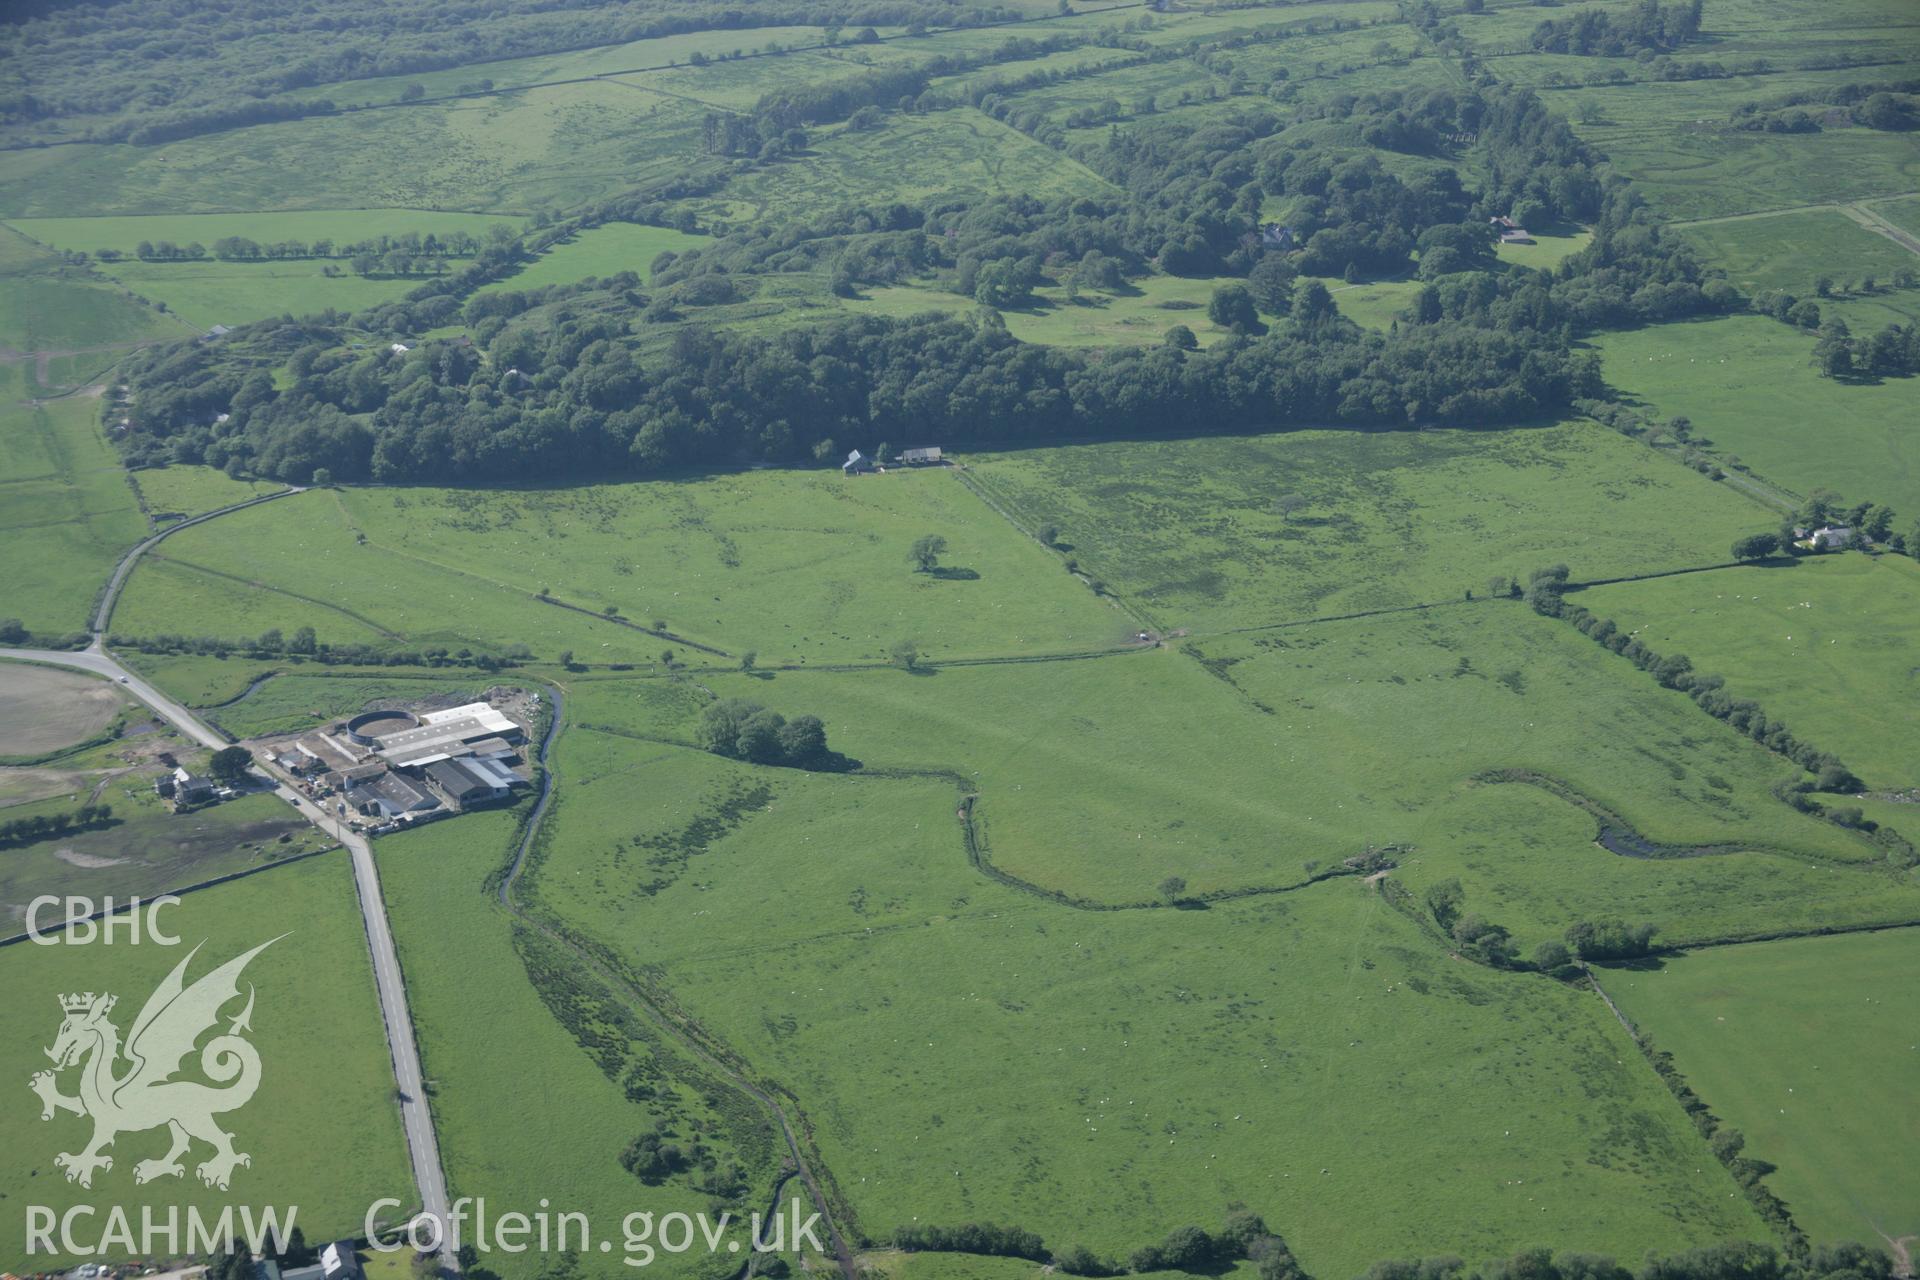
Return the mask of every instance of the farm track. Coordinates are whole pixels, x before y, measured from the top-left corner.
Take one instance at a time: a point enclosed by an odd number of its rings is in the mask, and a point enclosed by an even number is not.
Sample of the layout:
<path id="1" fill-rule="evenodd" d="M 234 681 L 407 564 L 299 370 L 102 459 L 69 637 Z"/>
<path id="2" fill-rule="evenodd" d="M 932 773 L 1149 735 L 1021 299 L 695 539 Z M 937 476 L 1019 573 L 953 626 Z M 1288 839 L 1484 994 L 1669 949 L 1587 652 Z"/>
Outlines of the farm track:
<path id="1" fill-rule="evenodd" d="M 603 983 L 634 1006 L 693 1057 L 747 1095 L 774 1118 L 787 1145 L 789 1155 L 827 1229 L 836 1261 L 845 1280 L 859 1280 L 854 1258 L 836 1220 L 833 1201 L 825 1193 L 806 1152 L 811 1142 L 803 1142 L 787 1112 L 770 1090 L 753 1081 L 742 1068 L 691 1030 L 639 985 L 574 940 L 516 904 L 513 892 L 532 850 L 552 800 L 555 774 L 549 753 L 564 724 L 564 695 L 556 686 L 549 686 L 553 710 L 535 756 L 541 767 L 541 789 L 498 890 L 498 900 L 513 918 L 572 954 Z"/>

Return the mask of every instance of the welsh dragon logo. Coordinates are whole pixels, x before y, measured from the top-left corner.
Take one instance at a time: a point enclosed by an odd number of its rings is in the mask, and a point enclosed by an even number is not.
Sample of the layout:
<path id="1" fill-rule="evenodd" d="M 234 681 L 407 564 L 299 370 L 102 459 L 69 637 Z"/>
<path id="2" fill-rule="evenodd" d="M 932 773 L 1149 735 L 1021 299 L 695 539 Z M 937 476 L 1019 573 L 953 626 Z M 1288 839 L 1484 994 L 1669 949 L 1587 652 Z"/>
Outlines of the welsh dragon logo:
<path id="1" fill-rule="evenodd" d="M 42 1120 L 51 1120 L 58 1110 L 93 1119 L 93 1137 L 80 1152 L 56 1154 L 55 1161 L 70 1182 L 89 1188 L 96 1171 L 110 1171 L 114 1161 L 104 1152 L 120 1134 L 167 1127 L 172 1142 L 164 1156 L 135 1163 L 136 1183 L 184 1175 L 183 1158 L 195 1139 L 213 1147 L 212 1157 L 197 1165 L 196 1173 L 205 1185 L 226 1191 L 235 1167 L 252 1164 L 249 1156 L 234 1149 L 233 1136 L 216 1124 L 215 1117 L 243 1106 L 255 1093 L 261 1076 L 258 1052 L 240 1033 L 249 1031 L 255 996 L 249 983 L 245 1007 L 199 1050 L 200 1073 L 220 1087 L 176 1077 L 206 1031 L 216 1028 L 222 1008 L 239 996 L 239 975 L 275 938 L 225 963 L 187 987 L 182 979 L 199 946 L 195 946 L 148 998 L 121 1044 L 120 1031 L 109 1018 L 118 998 L 108 993 L 71 994 L 60 997 L 64 1018 L 53 1046 L 45 1051 L 55 1068 L 34 1074 L 29 1085 L 43 1103 Z M 79 1067 L 77 1096 L 58 1092 L 57 1073 Z"/>

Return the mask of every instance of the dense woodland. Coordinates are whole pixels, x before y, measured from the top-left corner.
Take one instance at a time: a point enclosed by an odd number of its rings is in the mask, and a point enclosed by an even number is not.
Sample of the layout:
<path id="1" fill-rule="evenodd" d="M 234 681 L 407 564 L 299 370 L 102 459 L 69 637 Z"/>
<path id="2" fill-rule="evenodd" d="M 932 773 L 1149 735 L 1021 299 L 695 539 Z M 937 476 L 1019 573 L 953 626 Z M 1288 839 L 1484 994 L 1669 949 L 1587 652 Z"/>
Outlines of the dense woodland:
<path id="1" fill-rule="evenodd" d="M 605 212 L 539 232 L 527 243 L 490 243 L 464 268 L 362 316 L 262 322 L 219 342 L 154 350 L 128 362 L 133 395 L 122 445 L 133 463 L 197 462 L 285 479 L 470 480 L 646 473 L 673 466 L 818 460 L 909 431 L 952 444 L 1181 432 L 1202 421 L 1241 430 L 1325 423 L 1489 425 L 1539 419 L 1603 392 L 1596 360 L 1572 342 L 1593 329 L 1732 308 L 1743 300 L 1645 215 L 1636 196 L 1530 92 L 1374 94 L 1332 108 L 1348 126 L 1436 161 L 1404 178 L 1370 155 L 1339 156 L 1290 140 L 1271 111 L 1240 111 L 1200 130 L 1148 122 L 1112 131 L 1090 162 L 1126 192 L 1114 200 L 1006 198 L 849 208 L 816 223 L 763 225 L 725 235 L 700 251 L 658 260 L 647 292 L 631 274 L 564 288 L 472 295 L 479 284 L 508 277 L 525 255 Z M 1013 340 L 996 309 L 1019 304 L 1045 275 L 1111 288 L 1153 266 L 1175 275 L 1240 275 L 1247 285 L 1216 298 L 1214 319 L 1235 334 L 1205 351 L 1177 324 L 1162 345 L 1088 355 Z M 926 275 L 982 304 L 971 316 L 842 319 L 757 337 L 699 324 L 698 309 L 748 297 L 758 273 L 830 270 L 836 290 Z M 1495 270 L 1489 214 L 1509 210 L 1536 221 L 1583 220 L 1596 228 L 1592 245 L 1551 272 Z M 1425 282 L 1406 322 L 1381 335 L 1342 319 L 1325 287 L 1296 276 L 1339 273 L 1353 279 L 1414 269 Z M 1257 212 L 1269 194 L 1292 201 L 1291 249 L 1262 244 Z M 453 323 L 470 326 L 472 342 L 427 342 L 403 352 L 359 332 L 406 334 Z M 1485 186 L 1470 190 L 1439 140 L 1471 129 Z M 657 358 L 635 355 L 651 326 L 685 320 Z"/>

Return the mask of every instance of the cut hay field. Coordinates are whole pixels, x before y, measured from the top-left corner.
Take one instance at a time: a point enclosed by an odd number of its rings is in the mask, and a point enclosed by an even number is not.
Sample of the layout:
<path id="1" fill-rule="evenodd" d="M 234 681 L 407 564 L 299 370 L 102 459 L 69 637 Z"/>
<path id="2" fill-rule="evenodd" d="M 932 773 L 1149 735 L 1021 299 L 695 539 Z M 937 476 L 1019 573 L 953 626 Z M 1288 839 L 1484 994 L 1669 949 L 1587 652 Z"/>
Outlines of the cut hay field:
<path id="1" fill-rule="evenodd" d="M 85 627 L 96 594 L 103 588 L 119 556 L 146 534 L 146 525 L 124 472 L 97 427 L 98 400 L 82 394 L 38 404 L 0 403 L 0 456 L 7 469 L 0 481 L 0 539 L 4 539 L 7 554 L 0 556 L 0 617 L 16 617 L 32 631 L 59 635 Z"/>
<path id="2" fill-rule="evenodd" d="M 1699 575 L 1594 588 L 1579 595 L 1580 604 L 1632 631 L 1660 653 L 1686 653 L 1700 670 L 1723 674 L 1730 690 L 1753 699 L 1794 726 L 1798 733 L 1841 757 L 1874 788 L 1898 790 L 1920 786 L 1920 720 L 1903 712 L 1920 703 L 1920 670 L 1913 657 L 1920 649 L 1920 565 L 1903 556 L 1849 554 L 1805 558 L 1786 565 L 1722 570 Z M 1907 824 L 1920 837 L 1920 810 Z"/>
<path id="3" fill-rule="evenodd" d="M 1886 503 L 1904 516 L 1920 511 L 1920 441 L 1911 430 L 1916 385 L 1898 378 L 1874 385 L 1840 384 L 1820 376 L 1811 364 L 1812 335 L 1765 317 L 1742 316 L 1603 335 L 1595 340 L 1609 383 L 1664 417 L 1683 415 L 1692 419 L 1696 436 L 1710 438 L 1717 454 L 1736 456 L 1771 483 L 1802 496 L 1824 486 L 1859 501 Z"/>
<path id="4" fill-rule="evenodd" d="M 503 910 L 485 882 L 504 861 L 518 829 L 515 813 L 495 811 L 379 840 L 376 850 L 433 1103 L 435 1125 L 452 1196 L 486 1196 L 490 1212 L 535 1211 L 542 1200 L 588 1214 L 600 1235 L 619 1241 L 616 1227 L 633 1211 L 661 1213 L 714 1203 L 682 1174 L 651 1186 L 622 1170 L 618 1157 L 632 1138 L 655 1128 L 674 1128 L 679 1140 L 701 1139 L 745 1169 L 755 1207 L 764 1208 L 774 1174 L 774 1134 L 743 1095 L 705 1075 L 627 1007 L 611 1003 L 571 957 L 545 949 Z M 715 1280 L 733 1271 L 729 1258 L 696 1253 L 659 1255 L 650 1271 Z M 580 1272 L 592 1276 L 633 1275 L 619 1259 L 590 1251 L 577 1259 Z M 555 1013 L 577 1009 L 579 1039 Z M 543 989 L 529 979 L 528 956 L 542 975 Z M 512 1275 L 513 1258 L 494 1261 Z"/>
<path id="5" fill-rule="evenodd" d="M 1656 970 L 1602 975 L 1608 991 L 1659 1047 L 1672 1053 L 1679 1071 L 1723 1121 L 1746 1135 L 1746 1155 L 1779 1165 L 1767 1181 L 1786 1202 L 1796 1222 L 1816 1242 L 1904 1240 L 1908 1250 L 1920 1244 L 1920 1173 L 1907 1156 L 1920 1141 L 1920 1120 L 1912 1106 L 1920 993 L 1910 978 L 1920 960 L 1920 931 L 1909 929 L 1860 936 L 1791 940 L 1703 951 L 1670 960 Z"/>
<path id="6" fill-rule="evenodd" d="M 568 647 L 584 662 L 651 662 L 673 642 L 594 615 L 614 606 L 623 618 L 737 654 L 756 649 L 762 662 L 884 660 L 893 642 L 909 638 L 933 656 L 1027 653 L 1111 647 L 1127 636 L 1127 620 L 1062 571 L 1056 558 L 1012 528 L 945 470 L 844 478 L 836 472 L 767 471 L 643 484 L 552 490 L 376 489 L 305 493 L 181 532 L 135 571 L 114 618 L 116 632 L 245 635 L 310 623 L 328 642 L 402 636 L 415 643 L 530 645 L 546 660 Z M 914 573 L 906 556 L 914 540 L 930 532 L 948 539 L 944 576 Z M 542 589 L 592 615 L 541 603 Z M 690 662 L 717 660 L 681 651 Z"/>
<path id="7" fill-rule="evenodd" d="M 1586 422 L 1502 431 L 1303 431 L 1265 436 L 1086 445 L 983 456 L 971 474 L 1033 526 L 1052 523 L 1081 566 L 1150 614 L 1160 628 L 1193 628 L 1197 633 L 1461 599 L 1469 589 L 1484 595 L 1491 574 L 1523 575 L 1542 565 L 1567 561 L 1584 577 L 1608 577 L 1724 561 L 1732 538 L 1776 522 L 1762 509 L 1606 429 Z M 1308 500 L 1290 519 L 1273 508 L 1277 497 L 1292 492 Z"/>
<path id="8" fill-rule="evenodd" d="M 14 662 L 0 663 L 0 756 L 40 756 L 86 741 L 104 730 L 132 703 L 111 682 L 77 672 Z"/>
<path id="9" fill-rule="evenodd" d="M 137 1224 L 140 1206 L 195 1205 L 211 1216 L 235 1200 L 253 1205 L 298 1205 L 298 1223 L 312 1240 L 354 1235 L 373 1200 L 388 1196 L 412 1203 L 405 1147 L 392 1097 L 393 1084 L 348 861 L 330 854 L 189 896 L 163 918 L 184 946 L 8 946 L 0 954 L 17 1028 L 0 1049 L 0 1070 L 23 1091 L 0 1121 L 0 1141 L 10 1153 L 0 1185 L 10 1202 L 45 1204 L 60 1213 L 73 1204 L 122 1204 Z M 196 943 L 207 942 L 188 968 L 189 982 L 249 947 L 280 937 L 248 966 L 243 981 L 258 988 L 251 1024 L 262 1064 L 259 1092 L 249 1104 L 221 1118 L 253 1163 L 236 1171 L 230 1193 L 203 1187 L 190 1166 L 184 1178 L 134 1184 L 136 1161 L 165 1154 L 165 1132 L 127 1132 L 113 1145 L 114 1168 L 97 1176 L 90 1191 L 65 1181 L 52 1162 L 56 1153 L 79 1149 L 89 1131 L 86 1121 L 67 1114 L 45 1123 L 23 1089 L 60 1025 L 59 995 L 76 991 L 113 992 L 120 1000 L 111 1018 L 125 1033 L 149 993 Z M 25 1258 L 24 1215 L 14 1211 L 0 1223 L 0 1258 Z M 318 1046 L 325 1046 L 326 1070 L 312 1069 Z M 193 1159 L 204 1159 L 208 1149 L 197 1143 Z"/>
<path id="10" fill-rule="evenodd" d="M 1750 1235 L 1758 1228 L 1597 1001 L 1542 979 L 1498 975 L 1452 960 L 1357 879 L 1195 910 L 1077 911 L 993 882 L 969 868 L 954 819 L 955 788 L 941 779 L 843 777 L 748 769 L 680 748 L 574 727 L 556 763 L 567 783 L 538 872 L 538 903 L 664 981 L 676 1003 L 795 1096 L 862 1233 L 881 1238 L 905 1222 L 1015 1221 L 1059 1250 L 1077 1242 L 1116 1256 L 1184 1221 L 1214 1222 L 1235 1199 L 1266 1215 L 1316 1274 L 1354 1274 L 1371 1258 L 1441 1249 L 1482 1257 L 1536 1237 L 1610 1251 Z M 935 677 L 783 675 L 760 693 L 791 707 L 836 705 L 831 728 L 852 749 L 872 723 L 912 724 L 922 753 L 953 738 L 955 711 L 986 685 L 944 671 Z M 1016 786 L 1003 771 L 986 787 L 997 854 L 1016 819 L 1001 801 Z M 1070 788 L 1057 753 L 1036 742 L 1025 779 Z M 907 688 L 911 711 L 871 703 L 861 691 L 882 684 Z M 1394 1204 L 1395 1213 L 1352 1217 L 1357 1198 Z M 1139 797 L 1141 820 L 1167 821 L 1152 797 Z M 1082 833 L 1081 845 L 1112 848 L 1109 834 Z"/>

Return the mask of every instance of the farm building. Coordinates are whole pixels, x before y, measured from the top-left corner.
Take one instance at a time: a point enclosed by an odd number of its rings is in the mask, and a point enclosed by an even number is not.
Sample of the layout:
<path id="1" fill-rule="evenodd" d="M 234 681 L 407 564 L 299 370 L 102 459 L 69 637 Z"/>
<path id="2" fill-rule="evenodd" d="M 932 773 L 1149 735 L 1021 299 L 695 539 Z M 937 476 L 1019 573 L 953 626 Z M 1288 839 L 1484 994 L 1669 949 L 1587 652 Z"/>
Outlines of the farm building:
<path id="1" fill-rule="evenodd" d="M 325 1246 L 320 1255 L 320 1269 L 324 1280 L 363 1280 L 364 1273 L 352 1241 L 336 1241 Z"/>
<path id="2" fill-rule="evenodd" d="M 398 817 L 404 814 L 428 811 L 439 807 L 439 802 L 413 783 L 397 774 L 383 772 L 377 776 L 352 785 L 345 792 L 345 800 L 359 812 L 367 816 Z"/>
<path id="3" fill-rule="evenodd" d="M 211 780 L 193 774 L 183 767 L 175 768 L 172 778 L 173 787 L 170 793 L 177 803 L 188 804 L 201 803 L 214 797 L 215 785 Z"/>
<path id="4" fill-rule="evenodd" d="M 1263 226 L 1260 233 L 1260 245 L 1264 248 L 1283 250 L 1289 250 L 1296 247 L 1295 237 L 1290 227 L 1275 223 L 1270 223 Z"/>
<path id="5" fill-rule="evenodd" d="M 521 726 L 487 703 L 474 703 L 420 715 L 417 726 L 379 735 L 376 753 L 394 767 L 422 766 L 468 753 L 468 744 L 491 739 L 513 742 L 524 736 Z"/>
<path id="6" fill-rule="evenodd" d="M 1510 217 L 1498 216 L 1489 219 L 1491 225 L 1497 230 L 1499 239 L 1503 243 L 1516 243 L 1531 244 L 1535 242 L 1528 231 Z"/>
<path id="7" fill-rule="evenodd" d="M 442 760 L 427 765 L 424 771 L 428 779 L 443 792 L 463 807 L 505 797 L 518 778 L 493 761 L 471 759 Z"/>
<path id="8" fill-rule="evenodd" d="M 927 465 L 938 464 L 943 461 L 943 452 L 940 446 L 906 449 L 901 456 L 901 461 L 908 465 Z"/>
<path id="9" fill-rule="evenodd" d="M 870 464 L 863 454 L 857 449 L 850 452 L 842 466 L 843 474 L 848 475 L 858 474 L 870 469 Z"/>

